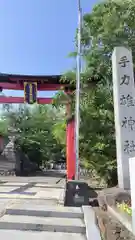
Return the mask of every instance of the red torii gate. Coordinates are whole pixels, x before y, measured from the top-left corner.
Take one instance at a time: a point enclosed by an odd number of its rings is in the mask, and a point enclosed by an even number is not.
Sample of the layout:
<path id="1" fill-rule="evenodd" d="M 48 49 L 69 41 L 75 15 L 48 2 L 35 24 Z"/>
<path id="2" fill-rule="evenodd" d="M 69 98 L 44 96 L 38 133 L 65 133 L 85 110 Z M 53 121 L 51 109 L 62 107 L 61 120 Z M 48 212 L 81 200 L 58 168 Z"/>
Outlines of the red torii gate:
<path id="1" fill-rule="evenodd" d="M 24 83 L 37 83 L 37 91 L 55 91 L 61 89 L 62 86 L 64 88 L 63 89 L 67 94 L 75 89 L 73 85 L 72 87 L 68 81 L 66 81 L 63 85 L 60 81 L 62 75 L 44 76 L 20 75 L 6 74 L 0 74 L 0 92 L 4 89 L 13 90 L 24 90 Z M 74 179 L 75 177 L 75 130 L 74 132 L 75 124 L 74 119 L 71 115 L 70 103 L 67 103 L 66 106 L 67 123 L 66 136 L 66 154 L 67 174 L 67 179 Z M 14 97 L 0 96 L 0 103 L 16 103 L 14 104 L 20 103 L 24 103 L 24 98 L 22 97 Z M 53 98 L 37 98 L 37 103 L 42 104 L 52 104 L 53 100 Z"/>

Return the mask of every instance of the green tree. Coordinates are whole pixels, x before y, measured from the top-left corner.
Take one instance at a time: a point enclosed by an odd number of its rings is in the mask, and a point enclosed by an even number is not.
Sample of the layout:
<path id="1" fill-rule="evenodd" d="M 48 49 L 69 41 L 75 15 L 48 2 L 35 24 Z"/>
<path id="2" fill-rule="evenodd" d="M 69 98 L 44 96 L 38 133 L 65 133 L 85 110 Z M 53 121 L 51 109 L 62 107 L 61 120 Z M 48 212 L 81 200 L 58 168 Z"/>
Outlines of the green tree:
<path id="1" fill-rule="evenodd" d="M 89 90 L 83 95 L 81 103 L 81 115 L 82 119 L 81 124 L 81 152 L 82 158 L 86 159 L 102 178 L 106 180 L 108 184 L 116 184 L 115 179 L 116 181 L 116 153 L 114 123 L 112 89 L 112 73 L 111 60 L 112 52 L 115 46 L 122 46 L 129 47 L 132 49 L 134 61 L 135 59 L 135 52 L 134 48 L 135 42 L 135 16 L 134 12 L 135 6 L 135 1 L 116 1 L 106 0 L 95 6 L 90 14 L 84 15 L 83 24 L 83 35 L 82 39 L 83 47 L 83 55 L 86 65 L 86 69 L 82 77 L 82 81 Z M 90 84 L 91 80 L 95 82 L 95 87 L 91 88 Z"/>
<path id="2" fill-rule="evenodd" d="M 53 131 L 53 127 L 56 123 L 58 116 L 56 115 L 56 111 L 53 107 L 49 106 L 45 106 L 35 105 L 34 106 L 30 108 L 30 107 L 23 105 L 25 106 L 19 106 L 19 108 L 17 109 L 13 109 L 10 111 L 6 111 L 5 114 L 6 119 L 8 119 L 11 128 L 15 130 L 16 133 L 17 131 L 17 145 L 27 154 L 31 161 L 38 163 L 38 165 L 40 165 L 44 162 L 54 161 L 54 162 L 59 160 L 62 156 L 62 148 L 61 144 L 57 142 L 54 136 Z"/>
<path id="3" fill-rule="evenodd" d="M 9 123 L 7 119 L 5 119 L 1 118 L 0 121 L 0 135 L 5 136 L 5 138 L 8 134 L 8 127 Z"/>
<path id="4" fill-rule="evenodd" d="M 82 41 L 82 48 L 83 52 L 82 55 L 85 67 L 85 71 L 81 75 L 81 90 L 80 94 L 81 98 L 80 107 L 81 114 L 80 137 L 80 155 L 81 161 L 87 163 L 86 165 L 90 168 L 96 170 L 97 174 L 102 178 L 110 185 L 115 185 L 117 181 L 116 148 L 115 143 L 115 134 L 114 123 L 113 108 L 112 85 L 112 67 L 111 58 L 113 50 L 115 46 L 124 46 L 132 49 L 134 62 L 135 60 L 135 16 L 134 12 L 135 6 L 135 1 L 131 0 L 118 1 L 112 0 L 107 0 L 95 5 L 91 13 L 85 14 L 83 18 Z M 67 73 L 62 79 L 62 81 L 66 81 L 66 79 L 71 79 L 71 83 L 75 84 L 75 70 Z M 76 52 L 70 55 L 72 56 L 76 56 Z"/>
<path id="5" fill-rule="evenodd" d="M 119 46 L 124 46 L 132 49 L 133 57 L 135 62 L 135 16 L 134 12 L 135 6 L 135 1 L 131 1 L 127 0 L 123 1 L 106 0 L 95 6 L 90 14 L 84 15 L 83 35 L 82 40 L 84 50 L 83 55 L 86 65 L 86 70 L 82 79 L 83 83 L 89 88 L 91 80 L 95 80 L 96 86 L 91 90 L 85 94 L 85 102 L 83 97 L 81 105 L 82 121 L 82 136 L 81 152 L 96 170 L 101 177 L 104 177 L 108 184 L 115 184 L 114 180 L 116 179 L 116 153 L 114 123 L 112 89 L 112 75 L 111 58 L 114 47 Z M 85 125 L 86 127 L 89 121 L 89 126 L 86 131 Z M 86 143 L 84 148 L 83 144 L 84 140 Z"/>
<path id="6" fill-rule="evenodd" d="M 132 0 L 117 1 L 113 0 L 106 0 L 94 6 L 92 13 L 84 15 L 83 39 L 82 39 L 84 46 L 84 57 L 86 60 L 86 67 L 89 77 L 93 76 L 95 77 L 102 78 L 104 81 L 111 82 L 112 77 L 111 61 L 111 57 L 114 47 L 119 46 L 124 46 L 132 49 L 133 55 L 134 57 L 135 51 L 135 16 L 134 14 L 135 2 Z"/>

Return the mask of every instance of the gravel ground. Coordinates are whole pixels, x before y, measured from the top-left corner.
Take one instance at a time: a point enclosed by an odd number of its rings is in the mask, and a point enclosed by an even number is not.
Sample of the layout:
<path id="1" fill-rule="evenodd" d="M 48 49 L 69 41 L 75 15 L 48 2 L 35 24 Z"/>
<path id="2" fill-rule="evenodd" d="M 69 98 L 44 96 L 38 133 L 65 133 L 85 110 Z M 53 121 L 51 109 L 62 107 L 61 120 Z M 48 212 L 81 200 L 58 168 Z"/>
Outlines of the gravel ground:
<path id="1" fill-rule="evenodd" d="M 135 240 L 135 236 L 134 236 L 120 223 L 106 212 L 105 212 L 98 208 L 95 208 L 96 213 L 98 217 L 98 223 L 100 228 L 102 232 L 104 237 L 103 239 L 108 240 Z"/>
<path id="2" fill-rule="evenodd" d="M 93 188 L 97 194 L 97 196 L 93 193 L 92 199 L 97 198 L 98 198 L 99 206 L 101 207 L 96 207 L 94 208 L 97 216 L 98 218 L 98 223 L 101 230 L 103 234 L 103 240 L 135 240 L 135 236 L 134 236 L 118 221 L 114 218 L 106 211 L 107 209 L 106 207 L 108 203 L 110 206 L 116 204 L 116 200 L 118 202 L 122 202 L 123 200 L 129 202 L 130 200 L 130 191 L 122 191 L 124 190 L 117 188 L 119 187 L 109 188 L 105 188 L 104 184 L 100 184 L 100 183 L 93 179 L 88 178 L 84 180 L 88 183 L 89 186 L 93 187 Z M 101 187 L 102 189 L 99 188 Z"/>
<path id="3" fill-rule="evenodd" d="M 120 202 L 124 200 L 124 201 L 129 200 L 130 196 L 130 195 L 129 191 L 123 191 L 115 187 L 116 188 L 104 189 L 102 190 L 97 192 L 98 194 L 98 198 L 100 207 L 99 208 L 95 208 L 96 213 L 98 217 L 98 223 L 103 233 L 104 237 L 105 240 L 135 240 L 135 236 L 134 236 L 118 221 L 109 214 L 106 210 L 106 204 L 113 205 L 115 205 L 116 201 Z"/>

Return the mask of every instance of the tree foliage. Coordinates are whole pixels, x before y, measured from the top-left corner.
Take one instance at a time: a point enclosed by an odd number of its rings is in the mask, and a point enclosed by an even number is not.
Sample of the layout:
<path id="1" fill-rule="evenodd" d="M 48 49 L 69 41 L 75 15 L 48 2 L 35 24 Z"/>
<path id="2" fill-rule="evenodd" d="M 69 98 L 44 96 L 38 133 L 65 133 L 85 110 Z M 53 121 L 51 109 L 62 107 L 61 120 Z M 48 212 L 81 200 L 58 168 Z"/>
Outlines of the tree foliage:
<path id="1" fill-rule="evenodd" d="M 85 67 L 84 71 L 81 75 L 80 110 L 81 114 L 80 137 L 80 159 L 90 168 L 96 170 L 97 174 L 102 178 L 110 185 L 117 184 L 117 179 L 116 150 L 115 141 L 114 117 L 113 110 L 112 83 L 112 67 L 111 58 L 114 47 L 119 46 L 124 46 L 132 49 L 133 57 L 135 62 L 135 16 L 134 12 L 135 6 L 135 1 L 131 0 L 118 1 L 112 0 L 107 0 L 95 5 L 91 13 L 85 14 L 83 18 L 82 39 L 82 48 L 83 52 L 82 55 Z M 71 71 L 71 73 L 68 72 L 62 80 L 67 78 L 71 79 L 71 83 L 75 83 L 75 71 Z M 75 52 L 70 56 L 76 56 Z"/>
<path id="2" fill-rule="evenodd" d="M 84 95 L 81 102 L 81 133 L 82 137 L 81 144 L 81 155 L 91 163 L 91 166 L 95 168 L 99 175 L 105 179 L 110 184 L 114 183 L 110 181 L 116 180 L 116 153 L 114 123 L 112 89 L 112 75 L 111 58 L 114 47 L 119 46 L 124 46 L 132 49 L 134 61 L 135 61 L 135 16 L 134 12 L 135 6 L 135 1 L 119 1 L 107 0 L 95 5 L 91 13 L 84 15 L 83 24 L 83 34 L 82 41 L 84 50 L 83 55 L 86 67 L 82 81 L 88 86 L 91 80 L 96 81 L 95 87 Z"/>
<path id="3" fill-rule="evenodd" d="M 124 46 L 132 49 L 134 60 L 135 60 L 134 52 L 135 24 L 135 16 L 134 12 L 135 6 L 135 1 L 119 1 L 107 0 L 95 5 L 91 13 L 84 15 L 83 22 L 83 35 L 82 39 L 83 47 L 83 55 L 86 67 L 82 81 L 88 87 L 91 80 L 96 81 L 95 87 L 85 93 L 82 99 L 81 104 L 81 152 L 82 158 L 86 159 L 94 169 L 96 169 L 97 173 L 109 183 L 107 184 L 116 184 L 115 179 L 116 181 L 116 154 L 115 137 L 114 122 L 113 109 L 112 86 L 112 75 L 111 58 L 114 47 L 119 46 Z"/>
<path id="4" fill-rule="evenodd" d="M 113 0 L 107 0 L 96 5 L 93 9 L 92 13 L 84 15 L 83 39 L 84 49 L 84 57 L 86 61 L 87 71 L 91 76 L 98 76 L 108 81 L 111 80 L 112 71 L 111 66 L 111 57 L 113 49 L 117 46 L 122 46 L 129 47 L 133 50 L 133 56 L 135 52 L 135 13 L 134 15 L 135 2 L 132 0 L 117 1 Z"/>
<path id="5" fill-rule="evenodd" d="M 59 161 L 62 157 L 62 148 L 60 143 L 56 141 L 55 136 L 53 133 L 55 124 L 58 118 L 59 121 L 59 116 L 56 112 L 54 108 L 48 106 L 44 106 L 36 105 L 35 106 L 31 108 L 27 106 L 23 105 L 25 106 L 21 106 L 17 109 L 9 109 L 5 113 L 5 118 L 8 119 L 9 123 L 10 123 L 10 127 L 17 137 L 17 147 L 22 148 L 23 152 L 27 154 L 31 161 L 38 163 L 39 166 L 43 163 L 51 161 L 55 162 Z"/>

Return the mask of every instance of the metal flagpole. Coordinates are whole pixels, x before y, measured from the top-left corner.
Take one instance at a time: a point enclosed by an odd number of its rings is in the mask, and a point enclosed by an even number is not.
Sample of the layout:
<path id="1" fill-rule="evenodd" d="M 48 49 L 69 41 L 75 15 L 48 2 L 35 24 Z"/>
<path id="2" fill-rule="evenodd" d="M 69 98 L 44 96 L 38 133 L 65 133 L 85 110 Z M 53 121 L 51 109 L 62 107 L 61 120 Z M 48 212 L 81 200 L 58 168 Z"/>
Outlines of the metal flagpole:
<path id="1" fill-rule="evenodd" d="M 81 64 L 81 21 L 82 13 L 81 4 L 81 0 L 77 0 L 78 2 L 78 26 L 77 43 L 77 62 L 76 79 L 76 101 L 75 118 L 75 141 L 76 159 L 76 172 L 75 179 L 78 180 L 79 178 L 79 134 L 80 116 L 80 82 Z"/>

